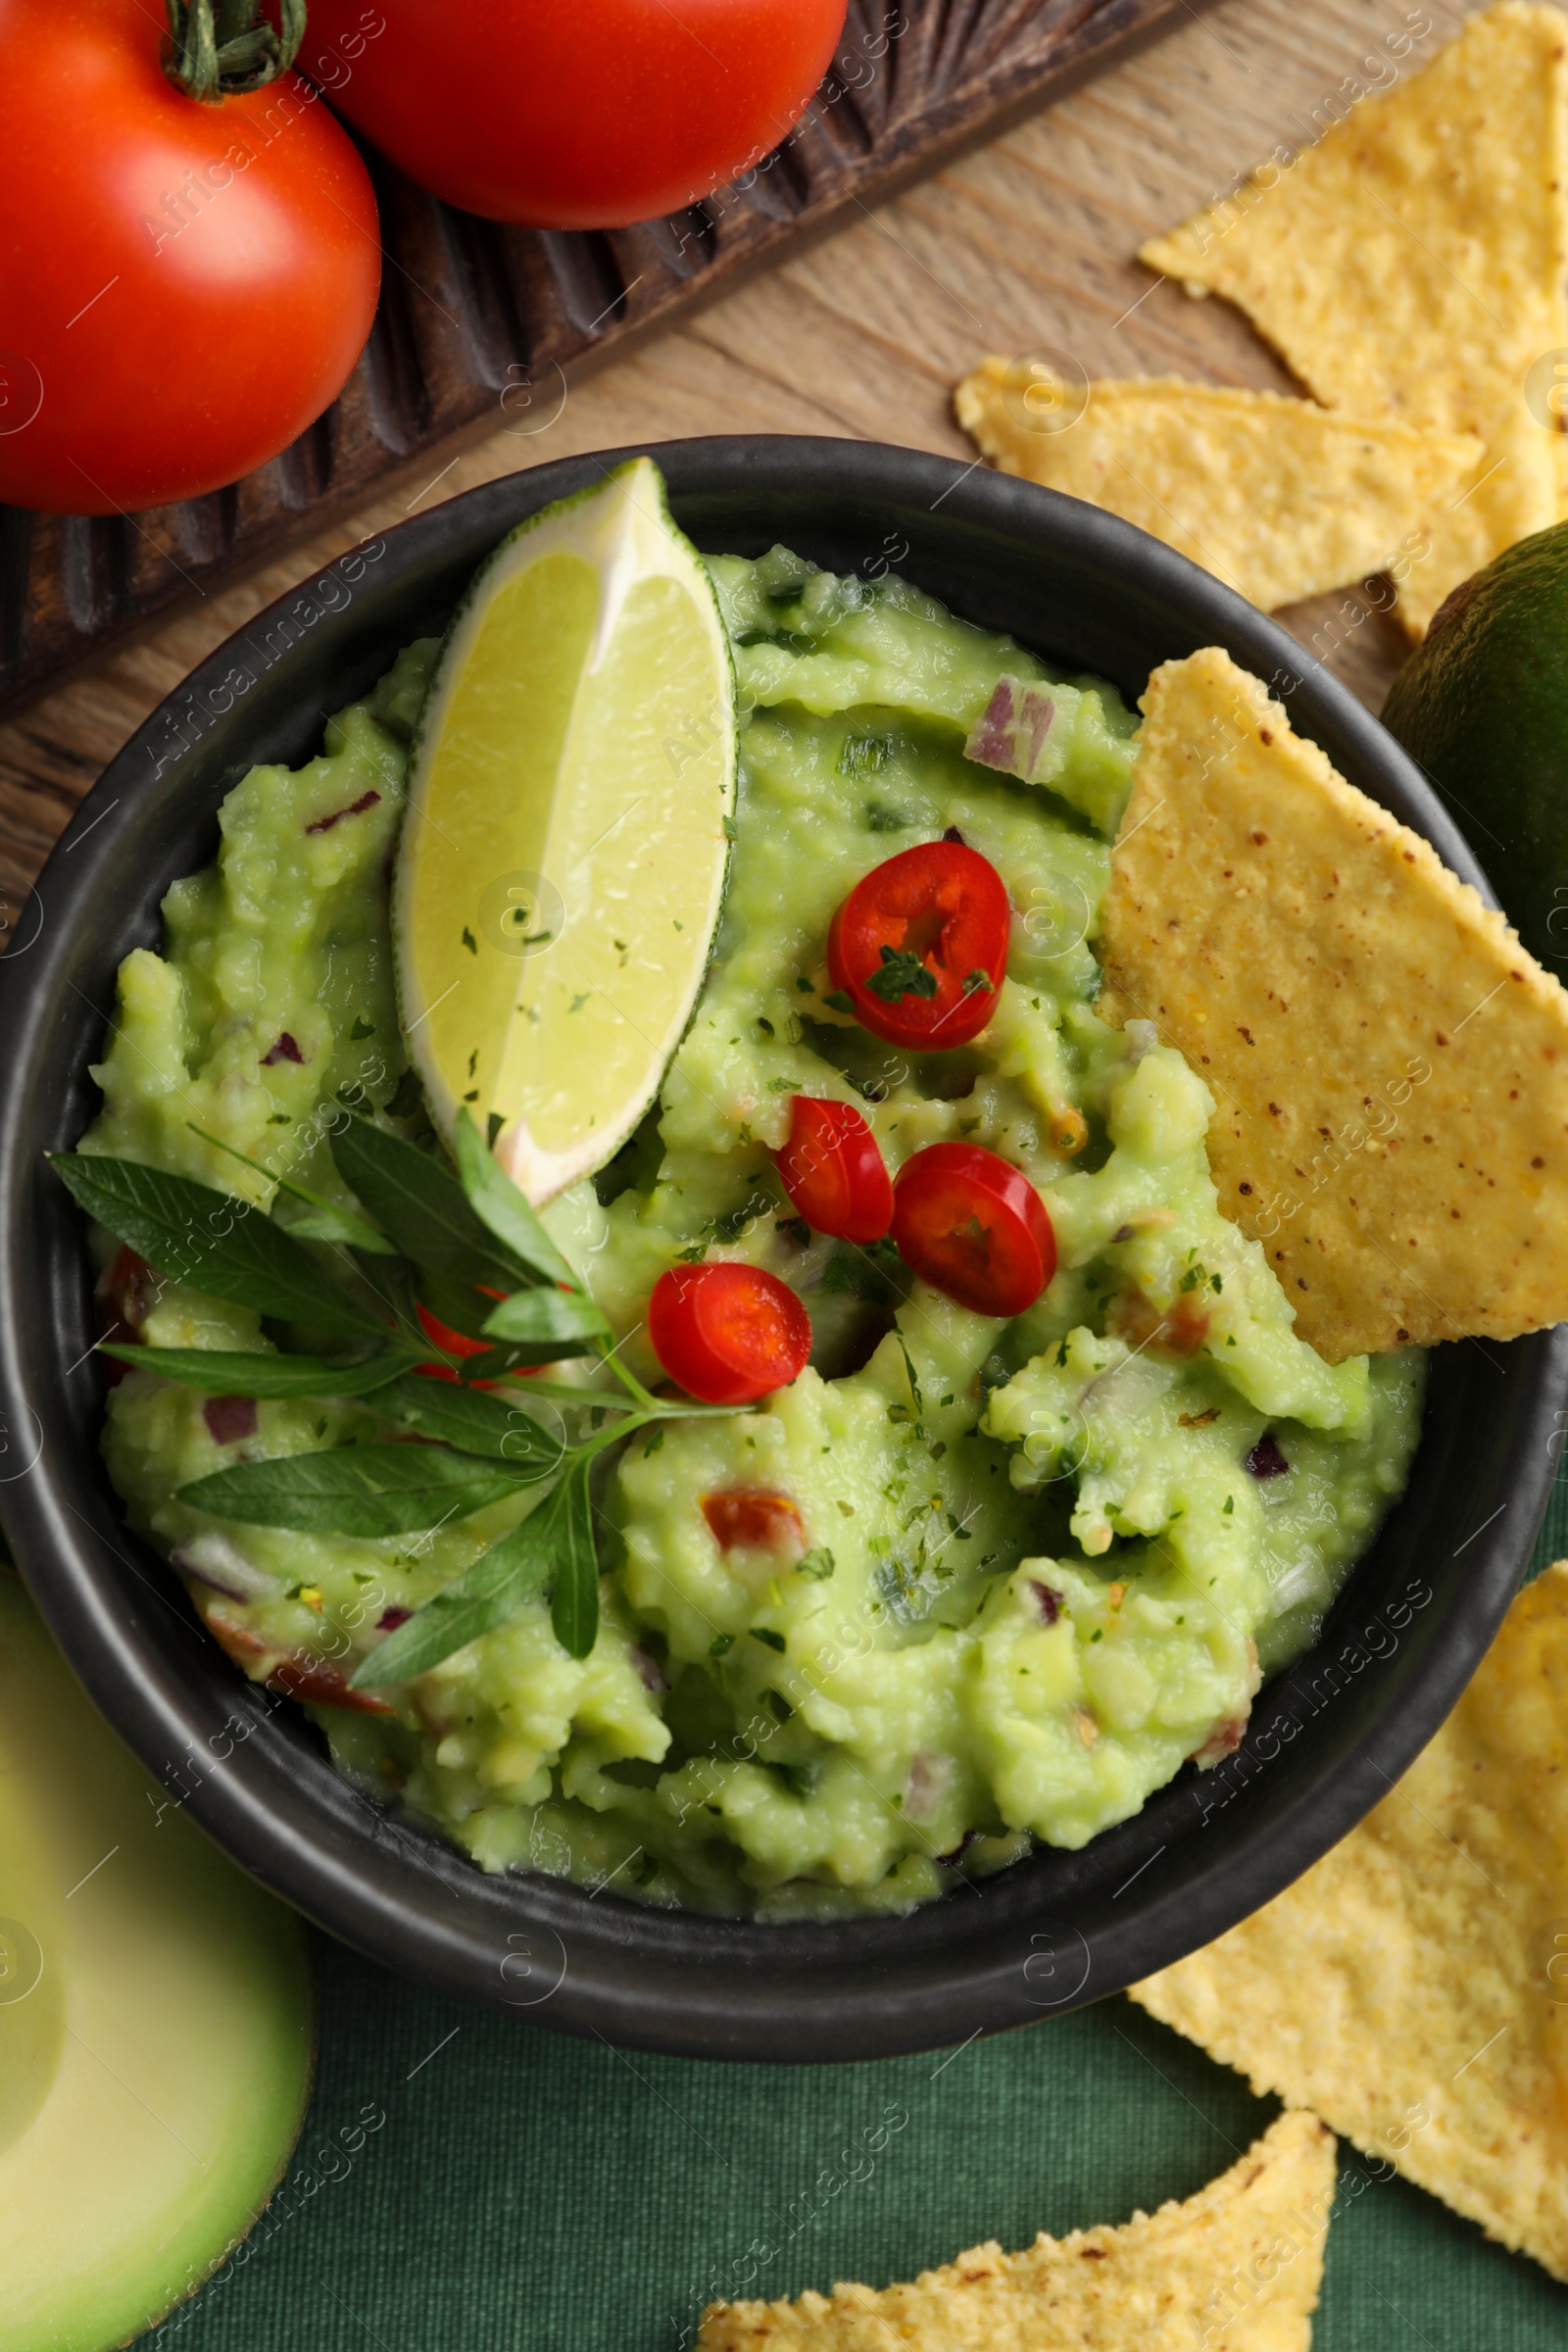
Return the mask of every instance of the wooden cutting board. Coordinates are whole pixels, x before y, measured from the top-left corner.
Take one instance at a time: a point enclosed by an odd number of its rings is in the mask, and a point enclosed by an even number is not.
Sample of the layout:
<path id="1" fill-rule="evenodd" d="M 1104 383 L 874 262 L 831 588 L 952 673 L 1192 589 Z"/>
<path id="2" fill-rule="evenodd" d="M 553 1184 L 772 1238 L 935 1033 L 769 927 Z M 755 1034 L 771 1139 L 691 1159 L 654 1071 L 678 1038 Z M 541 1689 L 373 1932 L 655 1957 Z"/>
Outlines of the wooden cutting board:
<path id="1" fill-rule="evenodd" d="M 429 460 L 464 432 L 503 425 L 526 439 L 548 424 L 570 381 L 812 240 L 1105 61 L 1120 44 L 1154 31 L 1183 0 L 850 0 L 843 35 L 818 92 L 778 149 L 736 181 L 672 217 L 604 233 L 507 228 L 436 201 L 370 150 L 385 256 L 379 306 L 367 345 L 339 399 L 294 445 L 231 488 L 166 509 L 94 517 L 49 517 L 0 506 L 0 706 L 17 701 L 196 593 L 208 594 Z"/>
<path id="2" fill-rule="evenodd" d="M 264 604 L 366 536 L 484 478 L 587 448 L 723 430 L 824 431 L 972 455 L 950 416 L 951 386 L 985 352 L 1054 347 L 1071 352 L 1091 375 L 1155 373 L 1288 389 L 1291 381 L 1238 315 L 1155 281 L 1133 259 L 1140 241 L 1233 185 L 1280 141 L 1299 146 L 1344 109 L 1356 83 L 1416 68 L 1456 28 L 1466 11 L 1447 0 L 1407 8 L 1397 0 L 1225 0 L 1200 14 L 1185 0 L 1165 0 L 1166 13 L 1054 0 L 930 0 L 939 55 L 961 59 L 966 37 L 988 21 L 1012 48 L 1045 26 L 1081 71 L 1096 53 L 1092 35 L 1161 21 L 1174 30 L 877 210 L 840 189 L 850 225 L 662 333 L 649 326 L 623 349 L 587 376 L 534 369 L 526 406 L 489 391 L 484 438 L 431 450 L 345 515 L 226 588 L 214 579 L 169 618 L 0 724 L 0 941 L 16 928 L 29 882 L 80 795 L 132 728 L 203 655 Z M 1351 590 L 1284 615 L 1304 643 L 1377 708 L 1404 643 L 1371 592 Z"/>

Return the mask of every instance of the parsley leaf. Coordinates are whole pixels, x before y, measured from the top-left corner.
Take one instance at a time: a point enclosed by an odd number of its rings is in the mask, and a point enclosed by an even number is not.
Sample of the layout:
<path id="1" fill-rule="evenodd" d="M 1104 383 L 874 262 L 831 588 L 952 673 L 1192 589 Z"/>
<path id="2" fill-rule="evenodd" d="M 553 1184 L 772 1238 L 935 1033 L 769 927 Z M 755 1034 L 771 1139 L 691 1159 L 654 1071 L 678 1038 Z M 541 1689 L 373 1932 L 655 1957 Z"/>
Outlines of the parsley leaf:
<path id="1" fill-rule="evenodd" d="M 933 1000 L 937 992 L 937 977 L 912 951 L 893 948 L 885 944 L 880 949 L 881 968 L 866 977 L 864 984 L 867 991 L 891 1005 L 907 996 Z"/>

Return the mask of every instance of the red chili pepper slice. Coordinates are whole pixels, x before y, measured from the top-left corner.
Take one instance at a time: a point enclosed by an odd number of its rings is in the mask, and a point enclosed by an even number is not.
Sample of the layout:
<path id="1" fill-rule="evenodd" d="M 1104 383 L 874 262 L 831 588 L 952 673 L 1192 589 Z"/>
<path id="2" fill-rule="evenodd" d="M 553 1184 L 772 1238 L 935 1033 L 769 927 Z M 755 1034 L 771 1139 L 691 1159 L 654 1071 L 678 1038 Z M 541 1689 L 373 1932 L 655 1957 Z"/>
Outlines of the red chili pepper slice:
<path id="1" fill-rule="evenodd" d="M 793 1381 L 806 1366 L 812 1341 L 806 1307 L 789 1286 L 765 1270 L 733 1260 L 672 1267 L 658 1278 L 648 1311 L 649 1337 L 661 1363 L 671 1379 L 701 1401 L 726 1406 L 751 1402 Z"/>
<path id="2" fill-rule="evenodd" d="M 1009 1318 L 1026 1310 L 1051 1281 L 1056 1266 L 1055 1239 L 1050 1217 L 1033 1184 L 1017 1169 L 982 1147 L 945 1142 L 918 1152 L 905 1164 L 896 1182 L 892 1234 L 901 1254 L 913 1272 L 971 1311 Z"/>
<path id="3" fill-rule="evenodd" d="M 972 1039 L 991 1019 L 1005 967 L 1011 914 L 1005 887 L 998 871 L 983 856 L 961 843 L 943 841 L 911 848 L 878 865 L 856 886 L 834 916 L 827 949 L 834 987 L 847 995 L 856 1017 L 872 1033 L 891 1042 L 924 1050 L 950 1048 Z"/>
<path id="4" fill-rule="evenodd" d="M 816 1231 L 858 1244 L 872 1243 L 886 1235 L 893 1215 L 893 1185 L 873 1133 L 864 1117 L 854 1106 L 837 1101 L 797 1096 L 794 1100 L 790 1135 L 774 1156 L 780 1177 L 795 1210 Z"/>
<path id="5" fill-rule="evenodd" d="M 445 1354 L 466 1357 L 486 1352 L 492 1343 L 470 1338 L 457 1331 L 430 1312 L 421 1302 L 416 1301 L 416 1311 L 425 1338 Z M 416 1365 L 416 1371 L 428 1377 L 455 1383 L 459 1378 L 459 1374 L 446 1364 L 431 1361 Z M 484 1295 L 498 1298 L 504 1295 L 487 1289 Z M 474 1385 L 487 1389 L 495 1384 L 483 1382 Z"/>
<path id="6" fill-rule="evenodd" d="M 450 1327 L 416 1299 L 416 1311 L 425 1339 L 449 1355 L 467 1357 L 488 1351 L 496 1343 L 468 1337 Z M 430 1361 L 414 1366 L 416 1372 L 431 1378 L 456 1383 L 461 1376 L 446 1364 Z M 536 1373 L 541 1367 L 520 1367 L 503 1376 L 507 1379 L 525 1379 Z M 481 1296 L 499 1300 L 505 1294 L 488 1286 L 478 1286 Z M 468 1384 L 481 1390 L 493 1390 L 498 1384 L 492 1381 L 478 1381 Z"/>

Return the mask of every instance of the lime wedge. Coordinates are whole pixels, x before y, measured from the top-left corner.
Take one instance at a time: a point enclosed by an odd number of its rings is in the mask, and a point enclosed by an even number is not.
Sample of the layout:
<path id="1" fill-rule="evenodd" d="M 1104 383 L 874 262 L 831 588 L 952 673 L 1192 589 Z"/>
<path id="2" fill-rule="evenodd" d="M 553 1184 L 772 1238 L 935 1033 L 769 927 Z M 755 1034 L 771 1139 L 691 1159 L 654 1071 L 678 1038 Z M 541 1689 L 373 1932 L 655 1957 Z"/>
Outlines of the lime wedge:
<path id="1" fill-rule="evenodd" d="M 607 1162 L 654 1099 L 700 992 L 722 904 L 735 787 L 736 732 L 732 663 L 713 591 L 696 551 L 671 521 L 659 469 L 642 457 L 518 526 L 482 566 L 448 632 L 417 728 L 393 891 L 401 1014 L 409 1053 L 438 1124 L 450 1138 L 465 1104 L 514 1181 L 537 1204 Z"/>

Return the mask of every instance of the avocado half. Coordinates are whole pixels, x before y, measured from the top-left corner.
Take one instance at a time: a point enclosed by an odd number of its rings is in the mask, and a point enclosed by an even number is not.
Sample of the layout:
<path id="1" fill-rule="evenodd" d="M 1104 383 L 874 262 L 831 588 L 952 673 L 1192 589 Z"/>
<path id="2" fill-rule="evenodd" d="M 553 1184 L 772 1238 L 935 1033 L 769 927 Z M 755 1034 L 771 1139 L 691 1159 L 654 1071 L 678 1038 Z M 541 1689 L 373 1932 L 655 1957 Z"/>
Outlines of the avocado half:
<path id="1" fill-rule="evenodd" d="M 19 1583 L 0 1569 L 0 2352 L 103 2352 L 133 2337 L 208 2278 L 265 2206 L 300 2131 L 314 2064 L 314 2006 L 302 1928 L 295 1916 L 237 1872 L 118 1743 L 75 1686 Z"/>
<path id="2" fill-rule="evenodd" d="M 1521 941 L 1546 968 L 1568 979 L 1568 523 L 1560 523 L 1514 545 L 1452 592 L 1436 615 L 1427 637 L 1396 676 L 1382 714 L 1384 723 L 1427 774 L 1479 856 Z"/>

